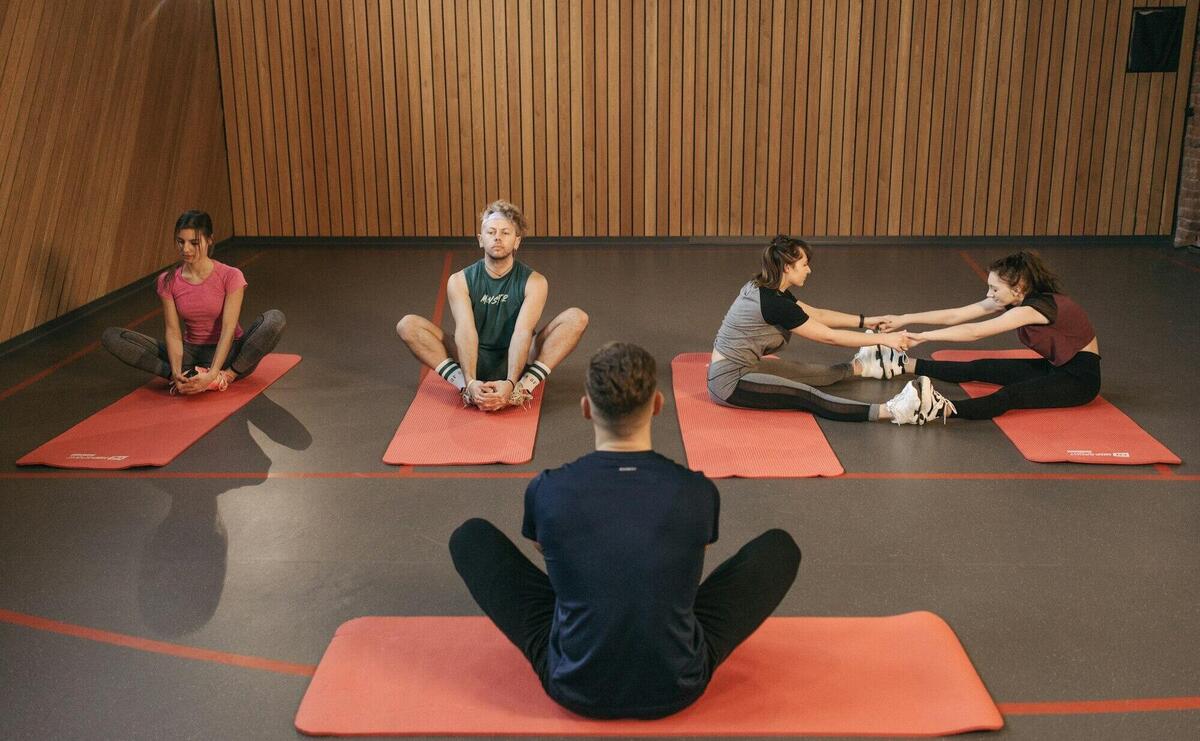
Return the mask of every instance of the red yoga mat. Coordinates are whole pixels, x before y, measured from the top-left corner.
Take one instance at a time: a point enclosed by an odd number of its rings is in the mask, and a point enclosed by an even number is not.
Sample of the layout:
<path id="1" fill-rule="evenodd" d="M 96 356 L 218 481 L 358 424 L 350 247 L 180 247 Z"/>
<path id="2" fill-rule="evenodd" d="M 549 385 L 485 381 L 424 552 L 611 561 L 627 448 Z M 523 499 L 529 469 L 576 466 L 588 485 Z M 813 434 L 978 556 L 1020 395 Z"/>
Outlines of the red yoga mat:
<path id="1" fill-rule="evenodd" d="M 415 396 L 384 455 L 383 462 L 394 465 L 472 465 L 497 463 L 516 464 L 532 460 L 542 398 L 542 385 L 537 388 L 529 408 L 511 407 L 495 412 L 485 412 L 473 407 L 464 407 L 459 392 L 436 373 L 425 373 Z"/>
<path id="2" fill-rule="evenodd" d="M 309 735 L 426 735 L 703 736 L 836 735 L 931 736 L 1002 728 L 1002 717 L 952 630 L 941 618 L 927 611 L 888 617 L 771 618 L 718 668 L 708 689 L 694 705 L 672 716 L 652 721 L 584 719 L 560 707 L 546 695 L 525 657 L 484 617 L 364 617 L 342 624 L 325 652 L 297 713 L 295 727 Z"/>
<path id="3" fill-rule="evenodd" d="M 840 476 L 844 470 L 812 414 L 785 410 L 756 410 L 727 407 L 714 402 L 707 391 L 706 378 L 710 353 L 683 353 L 672 360 L 673 387 L 676 407 L 689 467 L 701 471 L 711 478 L 742 477 L 746 478 Z"/>
<path id="4" fill-rule="evenodd" d="M 252 374 L 231 384 L 224 392 L 213 391 L 187 396 L 170 396 L 166 380 L 155 379 L 86 419 L 18 460 L 16 465 L 43 465 L 64 468 L 99 469 L 125 469 L 138 466 L 162 466 L 166 464 L 281 377 L 301 360 L 300 355 L 272 353 L 265 356 Z"/>
<path id="5" fill-rule="evenodd" d="M 1100 396 L 1087 405 L 1063 408 L 1011 410 L 993 420 L 1026 459 L 1037 462 L 1060 462 L 1133 465 L 1161 463 L 1180 464 L 1181 460 L 1120 410 Z M 931 355 L 935 360 L 962 361 L 990 358 L 1038 358 L 1037 354 L 1029 350 L 940 350 Z M 998 386 L 977 382 L 961 383 L 968 396 L 975 398 L 992 393 Z"/>

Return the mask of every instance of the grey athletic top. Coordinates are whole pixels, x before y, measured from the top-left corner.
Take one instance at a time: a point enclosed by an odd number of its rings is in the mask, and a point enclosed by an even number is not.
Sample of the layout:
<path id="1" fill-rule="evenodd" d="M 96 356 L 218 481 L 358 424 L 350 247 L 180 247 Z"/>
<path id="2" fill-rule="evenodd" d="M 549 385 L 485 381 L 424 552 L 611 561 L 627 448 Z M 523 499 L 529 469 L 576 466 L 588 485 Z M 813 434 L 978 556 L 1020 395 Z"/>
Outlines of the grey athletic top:
<path id="1" fill-rule="evenodd" d="M 791 338 L 790 331 L 802 325 L 809 318 L 790 291 L 759 287 L 751 281 L 745 284 L 725 315 L 714 342 L 714 349 L 726 359 L 711 364 L 708 371 L 708 390 L 717 400 L 724 401 L 732 394 L 741 376 L 764 356 L 783 347 Z"/>

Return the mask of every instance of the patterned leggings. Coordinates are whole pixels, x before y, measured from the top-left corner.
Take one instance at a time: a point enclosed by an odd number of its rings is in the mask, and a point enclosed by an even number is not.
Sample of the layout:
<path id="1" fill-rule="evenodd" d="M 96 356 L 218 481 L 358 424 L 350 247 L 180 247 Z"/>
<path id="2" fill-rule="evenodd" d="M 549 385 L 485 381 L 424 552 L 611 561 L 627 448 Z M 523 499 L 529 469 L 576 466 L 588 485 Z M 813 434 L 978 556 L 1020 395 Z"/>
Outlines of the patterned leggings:
<path id="1" fill-rule="evenodd" d="M 740 377 L 734 390 L 723 402 L 732 406 L 760 409 L 786 409 L 806 411 L 820 417 L 842 421 L 873 421 L 879 418 L 879 405 L 839 397 L 820 391 L 816 387 L 829 385 L 853 376 L 851 364 L 845 363 L 829 366 L 767 358 L 746 369 Z"/>

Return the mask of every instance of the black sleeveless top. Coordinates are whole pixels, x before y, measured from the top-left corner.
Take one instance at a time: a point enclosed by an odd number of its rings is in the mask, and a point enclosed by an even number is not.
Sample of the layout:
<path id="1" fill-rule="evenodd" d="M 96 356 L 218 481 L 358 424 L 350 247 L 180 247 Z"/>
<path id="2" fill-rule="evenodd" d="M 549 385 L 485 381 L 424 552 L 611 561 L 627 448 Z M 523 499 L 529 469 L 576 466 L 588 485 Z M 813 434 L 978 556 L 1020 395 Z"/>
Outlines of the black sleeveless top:
<path id="1" fill-rule="evenodd" d="M 503 351 L 508 348 L 525 295 L 526 283 L 533 270 L 522 262 L 514 261 L 512 269 L 501 278 L 493 278 L 488 274 L 484 260 L 480 260 L 464 269 L 464 275 L 469 293 L 480 349 L 491 351 Z"/>

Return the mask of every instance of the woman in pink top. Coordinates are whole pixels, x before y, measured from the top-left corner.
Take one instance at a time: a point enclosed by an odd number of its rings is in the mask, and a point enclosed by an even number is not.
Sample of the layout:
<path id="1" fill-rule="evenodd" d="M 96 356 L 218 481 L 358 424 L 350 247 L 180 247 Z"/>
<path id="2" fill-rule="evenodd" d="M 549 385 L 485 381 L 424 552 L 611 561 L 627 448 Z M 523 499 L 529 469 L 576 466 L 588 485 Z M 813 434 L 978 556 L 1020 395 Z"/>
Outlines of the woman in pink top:
<path id="1" fill-rule="evenodd" d="M 103 333 L 102 344 L 115 356 L 127 364 L 170 380 L 173 393 L 193 394 L 209 390 L 224 390 L 233 381 L 252 372 L 264 356 L 274 348 L 285 326 L 285 318 L 280 311 L 271 309 L 258 316 L 245 333 L 238 322 L 246 283 L 241 270 L 209 258 L 209 251 L 213 243 L 211 217 L 203 211 L 189 210 L 181 215 L 175 225 L 175 243 L 181 257 L 181 262 L 158 276 L 156 287 L 163 304 L 165 340 L 160 341 L 128 329 L 110 327 Z"/>
<path id="2" fill-rule="evenodd" d="M 867 317 L 865 322 L 888 332 L 913 324 L 951 325 L 941 329 L 909 333 L 912 346 L 926 341 L 969 342 L 1016 329 L 1019 341 L 1042 357 L 1030 359 L 988 359 L 960 362 L 913 359 L 884 347 L 869 347 L 859 351 L 865 376 L 888 378 L 906 372 L 953 382 L 979 381 L 1001 386 L 991 395 L 949 402 L 939 411 L 943 417 L 952 415 L 970 419 L 990 419 L 1011 409 L 1069 407 L 1087 404 L 1099 394 L 1101 378 L 1098 340 L 1094 329 L 1082 307 L 1061 292 L 1060 280 L 1035 252 L 1023 251 L 995 260 L 989 267 L 987 296 L 979 302 L 957 308 L 898 315 Z M 984 321 L 974 321 L 993 314 L 1000 314 Z"/>

